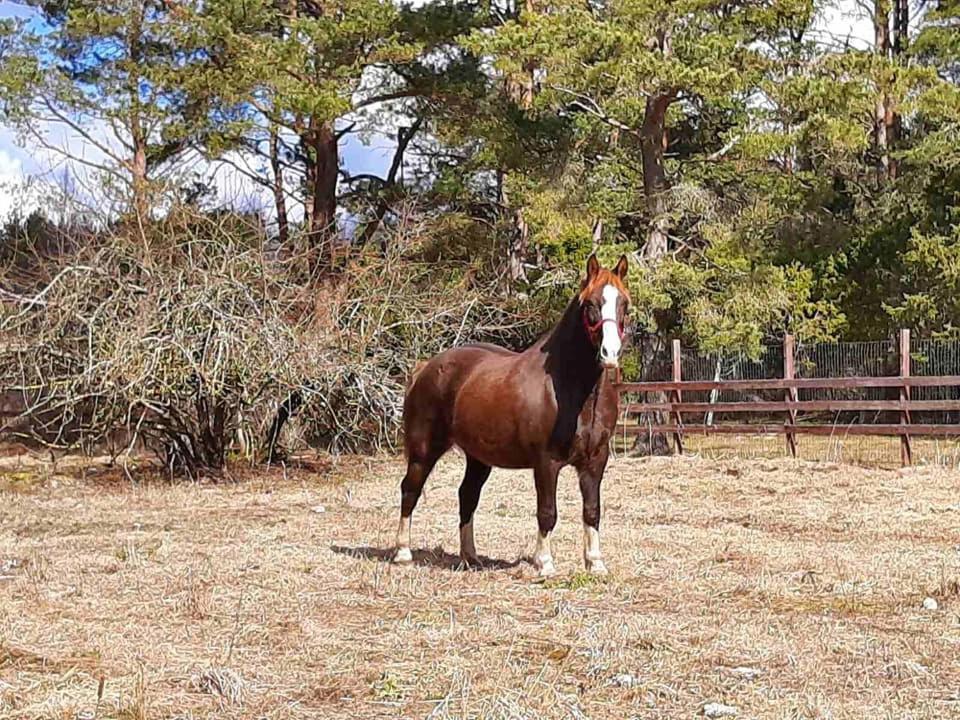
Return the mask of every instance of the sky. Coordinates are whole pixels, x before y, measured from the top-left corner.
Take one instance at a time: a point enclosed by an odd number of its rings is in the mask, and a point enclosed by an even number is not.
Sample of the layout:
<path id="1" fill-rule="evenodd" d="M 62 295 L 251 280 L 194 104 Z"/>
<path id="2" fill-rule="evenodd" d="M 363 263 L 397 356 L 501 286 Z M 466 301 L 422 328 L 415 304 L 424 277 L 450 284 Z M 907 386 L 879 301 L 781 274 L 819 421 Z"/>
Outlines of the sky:
<path id="1" fill-rule="evenodd" d="M 27 212 L 39 203 L 43 181 L 62 175 L 65 167 L 64 159 L 55 152 L 41 149 L 18 137 L 14 131 L 0 124 L 0 220 L 15 210 Z M 340 147 L 342 168 L 350 174 L 367 173 L 383 175 L 391 161 L 394 143 L 392 139 L 378 133 L 364 139 L 352 134 L 346 136 Z M 873 32 L 871 24 L 855 0 L 839 0 L 838 7 L 821 22 L 820 32 L 838 39 L 849 39 L 851 45 L 862 48 L 870 45 Z M 269 207 L 265 190 L 256 186 L 236 171 L 225 165 L 213 166 L 198 163 L 198 171 L 211 177 L 220 201 L 242 201 Z M 42 128 L 49 141 L 75 155 L 96 157 L 98 152 L 79 137 L 53 126 Z M 29 17 L 32 11 L 11 2 L 0 0 L 0 18 Z M 80 177 L 85 174 L 79 167 L 71 167 L 70 171 Z"/>

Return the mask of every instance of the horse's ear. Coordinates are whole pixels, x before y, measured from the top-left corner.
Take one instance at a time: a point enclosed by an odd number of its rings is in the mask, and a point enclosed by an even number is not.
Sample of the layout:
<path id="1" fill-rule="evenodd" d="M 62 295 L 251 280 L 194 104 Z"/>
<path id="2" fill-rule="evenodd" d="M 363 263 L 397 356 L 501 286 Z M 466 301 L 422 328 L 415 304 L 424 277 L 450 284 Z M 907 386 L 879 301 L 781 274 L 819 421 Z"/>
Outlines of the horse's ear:
<path id="1" fill-rule="evenodd" d="M 586 280 L 589 284 L 597 275 L 601 268 L 595 254 L 591 254 L 587 262 L 587 273 Z"/>
<path id="2" fill-rule="evenodd" d="M 621 255 L 620 259 L 614 269 L 614 274 L 618 276 L 621 280 L 625 279 L 627 274 L 628 268 L 628 261 L 626 255 Z"/>

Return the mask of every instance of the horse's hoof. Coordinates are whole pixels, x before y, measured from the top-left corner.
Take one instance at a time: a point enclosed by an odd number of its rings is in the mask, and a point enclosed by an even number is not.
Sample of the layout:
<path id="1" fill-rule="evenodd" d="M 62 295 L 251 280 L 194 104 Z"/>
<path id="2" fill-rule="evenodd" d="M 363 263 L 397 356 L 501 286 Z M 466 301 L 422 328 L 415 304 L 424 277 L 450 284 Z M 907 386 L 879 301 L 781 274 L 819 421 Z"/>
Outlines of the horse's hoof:
<path id="1" fill-rule="evenodd" d="M 545 562 L 539 566 L 538 576 L 541 578 L 549 578 L 554 576 L 557 572 L 553 562 L 551 560 Z"/>
<path id="2" fill-rule="evenodd" d="M 462 564 L 468 569 L 478 569 L 482 567 L 482 564 L 479 559 L 476 555 L 471 555 L 461 554 L 460 557 Z"/>
<path id="3" fill-rule="evenodd" d="M 395 555 L 393 562 L 399 565 L 404 565 L 412 563 L 413 561 L 412 553 L 409 547 L 399 547 Z"/>
<path id="4" fill-rule="evenodd" d="M 591 561 L 587 561 L 586 567 L 587 572 L 595 576 L 607 576 L 609 571 L 602 560 L 599 559 Z"/>

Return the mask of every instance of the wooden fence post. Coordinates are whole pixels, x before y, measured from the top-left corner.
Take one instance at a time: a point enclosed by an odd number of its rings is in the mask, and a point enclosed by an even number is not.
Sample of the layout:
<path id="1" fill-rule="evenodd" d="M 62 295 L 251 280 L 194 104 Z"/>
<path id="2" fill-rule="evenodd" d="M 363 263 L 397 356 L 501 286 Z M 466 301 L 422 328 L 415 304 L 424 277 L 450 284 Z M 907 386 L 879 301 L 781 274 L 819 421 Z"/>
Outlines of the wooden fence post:
<path id="1" fill-rule="evenodd" d="M 788 333 L 784 335 L 783 346 L 783 372 L 785 380 L 795 380 L 795 347 L 794 336 Z M 787 448 L 793 458 L 797 457 L 796 435 L 793 429 L 796 423 L 796 411 L 790 408 L 787 413 L 787 428 L 785 433 L 787 444 Z M 785 399 L 788 404 L 798 402 L 798 393 L 796 387 L 788 387 L 785 393 Z"/>
<path id="2" fill-rule="evenodd" d="M 682 381 L 682 366 L 681 341 L 675 338 L 672 343 L 672 379 L 674 383 L 678 383 Z M 683 455 L 683 426 L 680 410 L 674 411 L 674 421 L 676 428 L 674 436 L 677 453 Z M 672 401 L 679 404 L 682 400 L 681 390 L 677 386 L 672 393 Z"/>
<path id="3" fill-rule="evenodd" d="M 911 341 L 909 329 L 901 329 L 899 335 L 900 378 L 904 379 L 911 377 L 911 361 L 910 357 Z M 910 387 L 905 383 L 900 386 L 900 401 L 902 405 L 900 413 L 900 421 L 902 426 L 909 426 L 911 422 L 910 413 L 905 404 L 910 400 Z M 912 462 L 912 450 L 908 428 L 901 436 L 901 460 L 902 466 L 910 466 Z"/>

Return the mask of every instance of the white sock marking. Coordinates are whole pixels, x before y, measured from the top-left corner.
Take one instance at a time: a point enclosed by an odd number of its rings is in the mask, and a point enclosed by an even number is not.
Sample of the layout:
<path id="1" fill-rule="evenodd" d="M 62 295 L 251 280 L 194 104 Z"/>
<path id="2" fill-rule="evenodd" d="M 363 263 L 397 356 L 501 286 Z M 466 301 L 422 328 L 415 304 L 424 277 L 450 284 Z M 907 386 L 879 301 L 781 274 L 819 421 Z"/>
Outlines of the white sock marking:
<path id="1" fill-rule="evenodd" d="M 600 574 L 605 573 L 606 569 L 601 554 L 599 530 L 591 526 L 584 523 L 583 527 L 584 531 L 584 559 L 586 570 Z"/>
<path id="2" fill-rule="evenodd" d="M 396 538 L 396 544 L 397 550 L 394 559 L 394 563 L 407 563 L 412 562 L 412 553 L 410 547 L 410 543 L 412 531 L 412 515 L 408 518 L 401 517 L 398 528 Z"/>
<path id="3" fill-rule="evenodd" d="M 555 573 L 555 568 L 552 557 L 550 539 L 550 533 L 542 534 L 538 532 L 537 540 L 537 544 L 534 556 L 534 564 L 538 569 L 541 577 L 546 577 Z"/>

